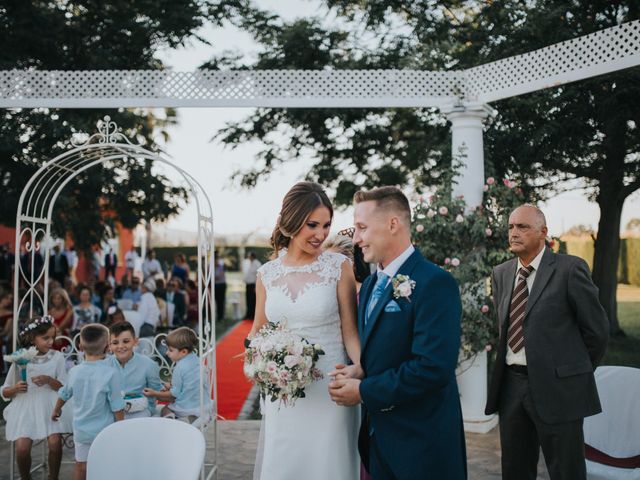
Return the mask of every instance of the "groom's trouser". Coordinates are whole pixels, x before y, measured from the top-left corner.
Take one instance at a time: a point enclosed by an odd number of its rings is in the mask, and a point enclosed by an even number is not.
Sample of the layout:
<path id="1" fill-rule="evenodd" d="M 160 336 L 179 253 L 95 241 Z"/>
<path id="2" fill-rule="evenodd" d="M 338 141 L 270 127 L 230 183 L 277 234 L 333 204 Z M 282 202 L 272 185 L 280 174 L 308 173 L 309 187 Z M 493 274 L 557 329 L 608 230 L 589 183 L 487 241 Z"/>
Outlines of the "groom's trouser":
<path id="1" fill-rule="evenodd" d="M 586 480 L 586 469 L 584 453 L 583 420 L 579 420 L 557 424 L 547 424 L 542 421 L 537 413 L 531 397 L 527 373 L 518 373 L 506 366 L 501 388 L 499 408 L 500 422 L 500 435 L 502 451 L 502 480 L 536 480 L 540 447 L 542 450 L 551 480 Z"/>
<path id="2" fill-rule="evenodd" d="M 369 439 L 369 472 L 373 480 L 396 480 L 396 478 L 388 465 L 385 461 L 382 456 L 376 440 L 375 431 Z"/>

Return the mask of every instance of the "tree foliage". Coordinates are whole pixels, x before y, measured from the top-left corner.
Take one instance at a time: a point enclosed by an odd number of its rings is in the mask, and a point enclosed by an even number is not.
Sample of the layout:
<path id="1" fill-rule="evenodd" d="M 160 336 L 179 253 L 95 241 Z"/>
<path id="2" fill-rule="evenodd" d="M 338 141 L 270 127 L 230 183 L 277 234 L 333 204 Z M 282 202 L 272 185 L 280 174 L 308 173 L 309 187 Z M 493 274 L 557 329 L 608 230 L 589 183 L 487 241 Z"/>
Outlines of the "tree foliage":
<path id="1" fill-rule="evenodd" d="M 164 67 L 155 55 L 159 48 L 179 46 L 196 37 L 193 33 L 208 20 L 217 24 L 238 14 L 240 1 L 164 0 L 60 0 L 54 2 L 1 0 L 0 5 L 0 69 L 73 70 L 140 69 L 156 69 Z M 69 141 L 75 132 L 93 133 L 96 129 L 96 122 L 107 113 L 123 129 L 123 133 L 153 150 L 158 148 L 153 139 L 157 135 L 166 135 L 166 127 L 176 121 L 175 111 L 168 109 L 161 113 L 139 110 L 102 111 L 71 109 L 5 109 L 0 124 L 0 177 L 3 189 L 3 201 L 0 205 L 0 223 L 14 225 L 18 198 L 28 179 L 42 164 L 69 149 Z M 86 249 L 110 235 L 110 224 L 117 220 L 130 229 L 142 220 L 164 220 L 178 212 L 182 201 L 187 199 L 187 191 L 179 186 L 173 186 L 167 177 L 153 172 L 151 164 L 141 165 L 131 162 L 118 174 L 98 165 L 67 186 L 56 204 L 54 224 L 55 233 L 61 236 L 71 233 L 78 248 Z M 103 213 L 108 211 L 112 215 L 108 220 Z"/>
<path id="2" fill-rule="evenodd" d="M 311 69 L 372 68 L 409 68 L 429 70 L 462 69 L 520 54 L 640 18 L 640 4 L 635 0 L 576 2 L 562 0 L 506 1 L 485 2 L 468 0 L 324 0 L 332 26 L 318 18 L 300 19 L 288 23 L 262 12 L 259 22 L 248 19 L 243 25 L 264 48 L 255 61 L 239 62 L 237 55 L 232 62 L 245 68 L 307 68 Z M 547 197 L 568 186 L 565 180 L 577 180 L 587 187 L 602 209 L 594 260 L 594 279 L 600 288 L 600 298 L 612 322 L 612 331 L 617 331 L 615 291 L 621 209 L 625 199 L 640 187 L 640 68 L 633 68 L 554 88 L 496 102 L 498 116 L 488 123 L 485 135 L 486 173 L 500 177 L 508 175 L 519 181 L 525 191 Z M 317 159 L 308 177 L 337 189 L 337 203 L 348 203 L 354 189 L 386 184 L 404 184 L 418 189 L 437 182 L 438 171 L 450 167 L 450 138 L 446 124 L 436 111 L 423 109 L 384 110 L 368 109 L 320 110 L 260 109 L 243 122 L 229 124 L 217 137 L 230 146 L 250 139 L 264 142 L 257 168 L 237 175 L 243 185 L 251 186 L 279 166 L 307 152 Z M 224 64 L 229 58 L 212 61 L 209 66 Z"/>

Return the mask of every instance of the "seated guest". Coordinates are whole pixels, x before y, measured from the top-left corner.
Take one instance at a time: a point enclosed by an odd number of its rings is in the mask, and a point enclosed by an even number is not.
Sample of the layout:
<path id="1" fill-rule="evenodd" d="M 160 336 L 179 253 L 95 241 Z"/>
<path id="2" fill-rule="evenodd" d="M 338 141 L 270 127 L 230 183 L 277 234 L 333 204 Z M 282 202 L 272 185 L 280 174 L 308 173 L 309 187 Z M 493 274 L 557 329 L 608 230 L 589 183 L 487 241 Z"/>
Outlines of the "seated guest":
<path id="1" fill-rule="evenodd" d="M 195 332 L 187 327 L 181 327 L 168 334 L 166 341 L 168 347 L 167 355 L 175 364 L 170 385 L 165 385 L 165 389 L 160 391 L 149 388 L 144 389 L 143 393 L 146 397 L 172 402 L 161 409 L 161 416 L 166 417 L 183 419 L 192 424 L 200 414 L 200 376 L 199 359 L 195 352 L 198 342 Z M 210 398 L 208 393 L 210 389 L 208 380 L 205 375 L 204 382 L 205 400 L 206 404 L 205 410 L 209 409 Z"/>
<path id="2" fill-rule="evenodd" d="M 123 311 L 116 306 L 111 306 L 108 310 L 107 314 L 106 325 L 110 327 L 116 324 L 121 323 L 126 321 Z"/>
<path id="3" fill-rule="evenodd" d="M 80 330 L 84 326 L 91 323 L 95 323 L 99 322 L 102 314 L 101 310 L 91 302 L 91 291 L 89 287 L 85 286 L 79 288 L 79 295 L 80 303 L 73 307 L 74 315 L 74 319 L 72 329 L 72 334 Z"/>
<path id="4" fill-rule="evenodd" d="M 184 325 L 186 314 L 185 295 L 178 290 L 178 283 L 177 279 L 172 279 L 167 284 L 167 288 L 164 294 L 157 295 L 164 300 L 168 304 L 174 304 L 173 323 L 174 327 Z"/>
<path id="5" fill-rule="evenodd" d="M 130 285 L 129 282 L 129 278 L 126 274 L 122 276 L 120 284 L 115 285 L 115 298 L 119 300 L 123 298 L 123 296 L 124 292 L 128 289 Z"/>
<path id="6" fill-rule="evenodd" d="M 146 258 L 142 264 L 143 280 L 145 282 L 148 278 L 152 278 L 156 279 L 157 276 L 162 276 L 163 274 L 162 267 L 159 261 L 157 260 L 155 252 L 152 248 L 147 253 Z"/>
<path id="7" fill-rule="evenodd" d="M 101 296 L 100 302 L 96 306 L 101 309 L 102 313 L 100 320 L 102 323 L 106 323 L 109 308 L 113 306 L 117 306 L 114 296 L 114 289 L 110 285 L 106 285 L 103 289 Z"/>
<path id="8" fill-rule="evenodd" d="M 121 375 L 121 383 L 127 408 L 125 408 L 125 419 L 153 416 L 155 409 L 155 398 L 148 399 L 142 395 L 143 389 L 148 388 L 159 390 L 162 386 L 159 375 L 159 366 L 147 356 L 135 353 L 134 348 L 138 343 L 133 326 L 128 322 L 124 321 L 110 326 L 110 347 L 112 354 L 108 359 L 113 366 Z"/>
<path id="9" fill-rule="evenodd" d="M 131 284 L 129 288 L 125 289 L 122 295 L 122 299 L 127 299 L 132 301 L 135 306 L 140 302 L 142 294 L 140 287 L 141 283 L 139 277 L 133 277 Z"/>
<path id="10" fill-rule="evenodd" d="M 153 336 L 159 321 L 160 315 L 160 311 L 154 294 L 155 288 L 155 282 L 151 277 L 143 284 L 141 297 L 140 301 L 136 307 L 141 319 L 140 336 L 141 337 Z"/>

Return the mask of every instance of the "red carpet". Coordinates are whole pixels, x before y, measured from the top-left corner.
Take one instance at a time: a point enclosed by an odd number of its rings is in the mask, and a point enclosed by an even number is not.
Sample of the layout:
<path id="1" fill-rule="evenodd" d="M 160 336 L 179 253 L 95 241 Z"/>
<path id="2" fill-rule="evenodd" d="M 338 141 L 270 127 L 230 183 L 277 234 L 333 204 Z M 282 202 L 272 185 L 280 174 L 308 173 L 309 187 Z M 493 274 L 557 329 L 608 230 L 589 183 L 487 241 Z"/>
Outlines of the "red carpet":
<path id="1" fill-rule="evenodd" d="M 218 415 L 227 420 L 236 420 L 243 405 L 253 385 L 245 377 L 243 371 L 243 363 L 244 341 L 254 323 L 250 320 L 243 320 L 228 333 L 217 343 L 216 352 L 218 404 Z"/>

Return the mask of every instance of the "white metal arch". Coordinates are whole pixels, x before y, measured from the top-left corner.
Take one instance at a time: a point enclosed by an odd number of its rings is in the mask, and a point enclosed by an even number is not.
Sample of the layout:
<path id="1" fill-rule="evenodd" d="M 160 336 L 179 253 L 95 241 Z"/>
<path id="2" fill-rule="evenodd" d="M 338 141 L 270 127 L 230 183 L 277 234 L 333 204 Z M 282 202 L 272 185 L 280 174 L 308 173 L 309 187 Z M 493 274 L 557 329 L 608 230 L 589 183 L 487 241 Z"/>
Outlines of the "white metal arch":
<path id="1" fill-rule="evenodd" d="M 119 130 L 116 124 L 108 116 L 98 123 L 98 132 L 79 145 L 72 141 L 74 148 L 45 163 L 28 181 L 19 199 L 16 220 L 14 295 L 13 349 L 17 347 L 19 320 L 48 312 L 49 249 L 53 211 L 58 197 L 67 184 L 79 175 L 95 166 L 105 164 L 114 168 L 127 162 L 159 162 L 172 167 L 179 172 L 188 185 L 190 193 L 196 204 L 198 219 L 197 272 L 199 353 L 200 359 L 200 429 L 214 428 L 214 459 L 207 473 L 203 467 L 203 478 L 214 478 L 217 472 L 217 390 L 215 348 L 216 343 L 215 332 L 213 264 L 213 213 L 211 203 L 204 189 L 197 179 L 162 155 L 133 144 Z M 154 357 L 159 361 L 164 372 L 169 373 L 172 368 L 157 347 L 164 342 L 165 334 L 159 334 L 153 340 L 142 339 L 142 353 Z M 77 360 L 77 339 L 66 338 L 70 346 L 64 351 L 65 357 Z M 36 256 L 39 252 L 43 260 L 42 270 L 36 270 Z M 211 391 L 204 391 L 204 378 L 210 379 Z M 23 249 L 28 263 L 25 270 L 20 253 Z M 206 395 L 212 400 L 209 409 Z M 11 478 L 13 478 L 13 460 L 11 466 Z"/>

